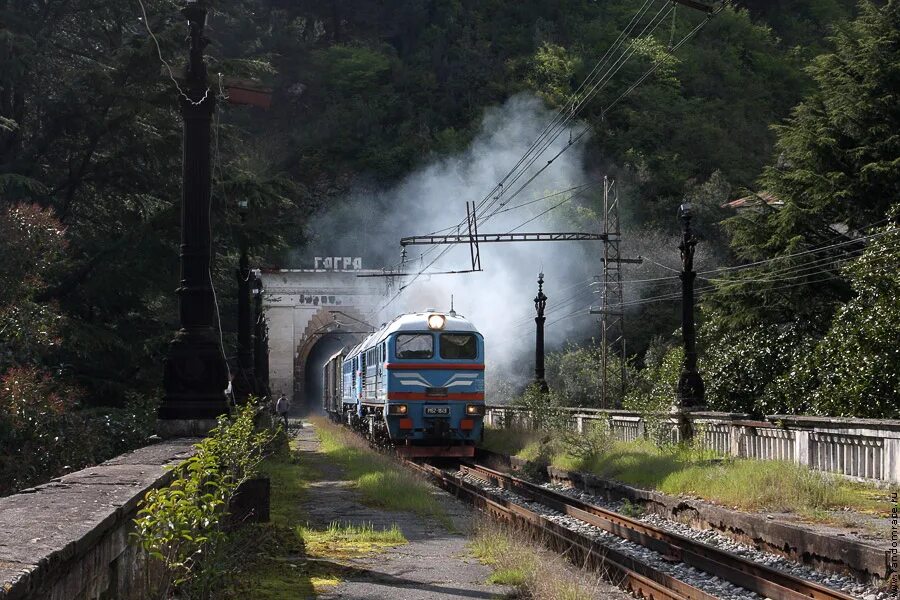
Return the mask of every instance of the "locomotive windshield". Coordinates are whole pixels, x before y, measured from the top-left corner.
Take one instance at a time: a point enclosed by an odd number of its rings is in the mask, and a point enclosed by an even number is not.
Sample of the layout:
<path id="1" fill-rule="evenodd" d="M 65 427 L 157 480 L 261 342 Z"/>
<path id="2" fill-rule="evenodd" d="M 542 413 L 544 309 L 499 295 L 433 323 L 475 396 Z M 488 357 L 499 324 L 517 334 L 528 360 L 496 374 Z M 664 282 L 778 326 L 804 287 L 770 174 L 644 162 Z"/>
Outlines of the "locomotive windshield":
<path id="1" fill-rule="evenodd" d="M 440 354 L 442 359 L 475 359 L 477 356 L 477 344 L 475 335 L 471 334 L 457 334 L 445 333 L 440 336 Z"/>
<path id="2" fill-rule="evenodd" d="M 429 359 L 433 357 L 434 351 L 433 347 L 434 341 L 431 334 L 399 334 L 396 339 L 396 355 L 398 359 Z"/>

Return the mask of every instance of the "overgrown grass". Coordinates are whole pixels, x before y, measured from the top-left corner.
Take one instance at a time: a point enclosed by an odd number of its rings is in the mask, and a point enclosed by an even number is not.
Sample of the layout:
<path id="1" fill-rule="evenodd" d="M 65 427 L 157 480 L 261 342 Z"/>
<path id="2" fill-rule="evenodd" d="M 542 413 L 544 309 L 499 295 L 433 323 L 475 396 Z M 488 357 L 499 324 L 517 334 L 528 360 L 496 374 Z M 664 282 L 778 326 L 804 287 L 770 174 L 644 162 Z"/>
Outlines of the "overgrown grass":
<path id="1" fill-rule="evenodd" d="M 485 449 L 502 454 L 509 455 L 517 455 L 527 447 L 537 447 L 542 436 L 539 432 L 516 428 L 506 428 L 500 429 L 485 427 L 483 439 L 479 446 Z"/>
<path id="2" fill-rule="evenodd" d="M 318 475 L 304 463 L 293 448 L 286 447 L 279 453 L 266 459 L 259 470 L 269 477 L 271 486 L 270 523 L 245 527 L 248 538 L 243 544 L 245 559 L 244 569 L 238 582 L 225 598 L 234 599 L 252 598 L 262 600 L 283 600 L 315 597 L 316 586 L 333 579 L 319 564 L 307 562 L 304 542 L 297 530 L 303 518 L 301 505 L 310 481 Z"/>
<path id="3" fill-rule="evenodd" d="M 521 535 L 494 522 L 482 521 L 476 525 L 475 535 L 469 546 L 473 555 L 493 570 L 486 583 L 513 586 L 516 590 L 516 596 L 537 600 L 585 600 L 597 597 L 597 578 L 566 563 L 560 555 L 538 547 Z"/>
<path id="4" fill-rule="evenodd" d="M 321 475 L 304 462 L 294 448 L 286 449 L 265 460 L 260 470 L 270 477 L 271 489 L 270 523 L 245 527 L 241 531 L 242 538 L 236 543 L 243 549 L 244 565 L 238 582 L 225 594 L 225 598 L 237 600 L 247 598 L 258 600 L 293 600 L 297 598 L 314 598 L 317 594 L 337 584 L 355 569 L 342 563 L 343 559 L 368 554 L 406 543 L 406 539 L 395 524 L 385 529 L 376 529 L 370 524 L 332 523 L 324 529 L 312 528 L 306 522 L 302 506 L 309 484 Z"/>
<path id="5" fill-rule="evenodd" d="M 310 481 L 317 479 L 320 475 L 306 463 L 300 460 L 292 447 L 281 453 L 266 460 L 261 464 L 260 471 L 270 479 L 270 518 L 273 523 L 290 527 L 302 522 L 303 516 L 301 505 Z"/>
<path id="6" fill-rule="evenodd" d="M 856 483 L 785 461 L 760 461 L 749 459 L 713 459 L 709 452 L 700 452 L 684 447 L 660 448 L 647 441 L 615 442 L 607 453 L 583 459 L 560 456 L 558 462 L 561 466 L 590 472 L 641 487 L 655 489 L 673 495 L 693 495 L 724 505 L 746 510 L 766 510 L 811 514 L 816 511 L 840 509 L 846 507 L 863 512 L 873 512 L 879 509 L 878 497 L 884 493 L 871 486 Z"/>
<path id="7" fill-rule="evenodd" d="M 350 523 L 341 524 L 333 521 L 326 529 L 322 530 L 313 529 L 308 527 L 301 527 L 298 531 L 305 544 L 307 555 L 333 558 L 348 558 L 368 554 L 372 552 L 408 543 L 408 541 L 395 523 L 389 528 L 377 529 L 370 523 L 358 525 Z"/>
<path id="8" fill-rule="evenodd" d="M 434 516 L 448 528 L 452 526 L 444 510 L 436 498 L 432 487 L 414 474 L 397 465 L 388 458 L 380 455 L 368 448 L 366 442 L 352 433 L 323 419 L 313 419 L 320 442 L 320 448 L 325 455 L 343 468 L 347 477 L 354 482 L 365 503 L 382 509 L 406 511 L 421 515 Z"/>
<path id="9" fill-rule="evenodd" d="M 671 495 L 692 495 L 727 506 L 745 510 L 762 510 L 798 513 L 812 520 L 831 520 L 822 512 L 847 508 L 861 512 L 876 513 L 885 511 L 886 492 L 873 486 L 854 482 L 784 461 L 760 461 L 749 459 L 718 458 L 710 452 L 682 446 L 659 447 L 648 440 L 627 442 L 611 441 L 603 450 L 583 456 L 574 456 L 559 437 L 547 435 L 538 442 L 533 434 L 524 440 L 514 455 L 525 460 L 543 460 L 559 468 L 590 473 L 638 487 L 657 490 Z M 503 441 L 507 447 L 514 447 L 513 443 Z M 507 435 L 496 437 L 501 440 L 513 436 Z"/>

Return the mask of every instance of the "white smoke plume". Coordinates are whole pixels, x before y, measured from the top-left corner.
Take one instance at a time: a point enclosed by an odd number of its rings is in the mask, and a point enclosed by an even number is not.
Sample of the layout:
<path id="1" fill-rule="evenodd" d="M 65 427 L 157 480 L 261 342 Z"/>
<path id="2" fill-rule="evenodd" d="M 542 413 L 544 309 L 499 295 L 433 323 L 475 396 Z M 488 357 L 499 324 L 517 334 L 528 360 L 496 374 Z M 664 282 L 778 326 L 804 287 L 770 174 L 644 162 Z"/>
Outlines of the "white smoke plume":
<path id="1" fill-rule="evenodd" d="M 471 266 L 469 245 L 456 245 L 377 314 L 369 316 L 372 323 L 384 323 L 400 313 L 434 308 L 449 311 L 452 294 L 457 312 L 471 320 L 486 338 L 488 373 L 511 372 L 526 374 L 533 366 L 535 298 L 539 271 L 545 274 L 544 292 L 548 295 L 546 336 L 548 349 L 562 346 L 566 340 L 582 341 L 600 333 L 597 317 L 588 314 L 588 307 L 600 301 L 591 280 L 602 271 L 602 242 L 526 242 L 482 244 L 480 248 L 483 272 L 428 276 L 428 272 L 464 270 Z M 309 226 L 314 240 L 308 250 L 310 255 L 362 255 L 365 268 L 395 267 L 400 259 L 399 239 L 404 236 L 429 234 L 465 221 L 465 201 L 481 201 L 507 173 L 555 115 L 535 97 L 522 94 L 485 113 L 480 129 L 467 152 L 432 162 L 391 189 L 360 189 L 338 208 L 324 214 Z M 595 184 L 582 195 L 525 225 L 516 232 L 601 231 L 598 219 L 577 207 L 588 206 L 587 195 L 594 198 L 593 206 L 601 206 L 603 171 L 585 166 L 586 136 L 565 151 L 519 195 L 509 200 L 508 196 L 583 130 L 582 123 L 572 123 L 572 131 L 565 130 L 512 189 L 505 190 L 506 209 L 582 184 Z M 506 233 L 565 199 L 569 193 L 541 200 L 479 222 L 479 233 Z M 416 273 L 424 269 L 445 247 L 410 246 L 403 271 Z M 668 256 L 667 263 L 678 266 L 671 249 L 672 240 L 649 236 L 649 255 Z M 636 277 L 674 276 L 669 270 L 635 269 Z M 622 246 L 637 251 L 643 246 L 638 238 Z M 627 289 L 626 301 L 636 298 L 636 288 Z M 405 282 L 400 280 L 390 296 Z M 623 206 L 634 199 L 622 198 Z"/>

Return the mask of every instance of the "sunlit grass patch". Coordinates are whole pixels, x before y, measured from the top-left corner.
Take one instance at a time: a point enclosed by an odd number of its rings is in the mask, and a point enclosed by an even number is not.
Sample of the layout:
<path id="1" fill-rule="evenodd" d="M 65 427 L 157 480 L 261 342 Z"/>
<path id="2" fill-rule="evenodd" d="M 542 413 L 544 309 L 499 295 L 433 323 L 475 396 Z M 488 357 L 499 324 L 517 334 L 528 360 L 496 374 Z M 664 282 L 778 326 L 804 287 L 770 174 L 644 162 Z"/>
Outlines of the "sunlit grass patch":
<path id="1" fill-rule="evenodd" d="M 587 472 L 638 487 L 656 490 L 673 495 L 692 495 L 727 506 L 747 510 L 759 510 L 795 512 L 819 521 L 824 511 L 848 508 L 856 511 L 873 513 L 884 510 L 885 492 L 873 486 L 854 482 L 789 462 L 715 457 L 711 452 L 685 447 L 658 447 L 647 439 L 628 442 L 614 441 L 604 451 L 588 456 L 572 457 L 560 443 L 551 444 L 550 463 L 558 468 Z"/>
<path id="2" fill-rule="evenodd" d="M 484 521 L 477 524 L 474 537 L 469 546 L 471 553 L 483 563 L 494 569 L 486 583 L 511 586 L 516 589 L 517 595 L 535 600 L 587 600 L 597 597 L 597 578 L 566 563 L 560 555 L 536 546 L 522 535 L 493 522 Z"/>
<path id="3" fill-rule="evenodd" d="M 335 559 L 359 556 L 407 543 L 407 540 L 395 523 L 387 529 L 375 529 L 371 523 L 357 525 L 349 523 L 340 524 L 333 521 L 325 530 L 319 530 L 307 527 L 298 527 L 298 535 L 303 539 L 307 555 Z"/>
<path id="4" fill-rule="evenodd" d="M 524 586 L 531 574 L 526 568 L 519 566 L 517 567 L 504 567 L 496 570 L 487 578 L 487 583 L 491 584 L 506 585 L 517 587 Z"/>
<path id="5" fill-rule="evenodd" d="M 449 527 L 450 523 L 443 508 L 435 497 L 433 488 L 419 477 L 373 451 L 357 436 L 323 419 L 313 419 L 321 450 L 327 457 L 340 465 L 350 480 L 354 481 L 365 503 L 379 508 L 412 512 L 416 514 L 433 516 Z"/>

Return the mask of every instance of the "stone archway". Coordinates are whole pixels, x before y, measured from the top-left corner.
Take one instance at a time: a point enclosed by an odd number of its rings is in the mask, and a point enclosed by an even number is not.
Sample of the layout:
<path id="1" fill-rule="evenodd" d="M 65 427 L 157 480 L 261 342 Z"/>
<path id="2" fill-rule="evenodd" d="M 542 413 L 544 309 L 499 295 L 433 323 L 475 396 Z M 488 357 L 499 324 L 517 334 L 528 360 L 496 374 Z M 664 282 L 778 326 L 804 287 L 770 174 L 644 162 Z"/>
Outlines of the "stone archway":
<path id="1" fill-rule="evenodd" d="M 390 277 L 360 277 L 360 275 L 382 275 L 382 271 L 341 271 L 321 270 L 268 270 L 261 273 L 264 289 L 264 309 L 269 329 L 269 371 L 270 387 L 274 395 L 287 394 L 299 405 L 304 401 L 304 384 L 306 377 L 306 364 L 324 335 L 348 337 L 347 346 L 357 343 L 369 328 L 364 324 L 392 292 Z M 351 332 L 358 332 L 351 339 Z"/>
<path id="2" fill-rule="evenodd" d="M 308 373 L 306 368 L 313 368 L 317 365 L 310 365 L 310 358 L 315 350 L 327 340 L 340 337 L 341 344 L 332 344 L 332 347 L 338 347 L 351 348 L 363 340 L 367 335 L 365 327 L 360 321 L 364 321 L 363 315 L 353 308 L 348 307 L 339 313 L 334 313 L 324 308 L 320 308 L 310 320 L 303 335 L 304 340 L 297 349 L 294 365 L 294 380 L 298 385 L 294 385 L 295 396 L 301 404 L 308 405 L 318 399 L 309 397 L 305 392 Z M 340 315 L 345 315 L 353 319 L 341 318 Z"/>

